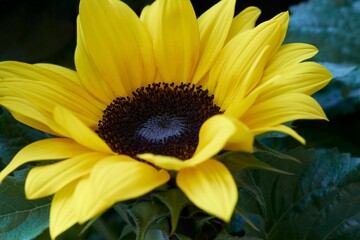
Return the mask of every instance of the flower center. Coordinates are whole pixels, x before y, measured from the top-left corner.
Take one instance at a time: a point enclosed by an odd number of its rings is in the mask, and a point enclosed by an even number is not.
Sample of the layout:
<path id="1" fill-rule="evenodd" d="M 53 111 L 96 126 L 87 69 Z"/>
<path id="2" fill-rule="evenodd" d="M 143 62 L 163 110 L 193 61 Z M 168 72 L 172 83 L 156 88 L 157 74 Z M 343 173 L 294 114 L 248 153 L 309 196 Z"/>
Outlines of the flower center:
<path id="1" fill-rule="evenodd" d="M 186 122 L 184 118 L 173 115 L 171 116 L 164 115 L 162 116 L 155 116 L 151 117 L 144 123 L 140 127 L 136 132 L 140 136 L 144 139 L 150 142 L 159 143 L 165 143 L 168 138 L 174 136 L 180 137 L 182 133 L 186 130 Z"/>
<path id="2" fill-rule="evenodd" d="M 111 148 L 115 152 L 133 157 L 141 153 L 149 153 L 172 156 L 182 159 L 189 159 L 194 153 L 198 144 L 199 137 L 198 136 L 201 125 L 209 118 L 214 115 L 222 113 L 219 107 L 213 103 L 214 96 L 208 94 L 208 91 L 189 83 L 187 84 L 182 83 L 179 85 L 164 83 L 153 83 L 146 87 L 142 87 L 133 92 L 131 97 L 118 97 L 105 109 L 102 119 L 98 124 L 98 128 L 96 132 Z"/>

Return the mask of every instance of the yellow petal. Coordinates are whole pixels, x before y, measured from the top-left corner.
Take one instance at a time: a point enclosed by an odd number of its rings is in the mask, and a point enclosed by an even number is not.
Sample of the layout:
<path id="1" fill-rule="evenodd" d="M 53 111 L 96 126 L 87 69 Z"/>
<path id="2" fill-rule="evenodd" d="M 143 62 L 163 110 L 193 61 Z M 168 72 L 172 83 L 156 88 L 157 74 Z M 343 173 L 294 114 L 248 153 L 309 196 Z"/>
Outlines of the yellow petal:
<path id="1" fill-rule="evenodd" d="M 66 89 L 56 84 L 54 84 L 43 82 L 30 81 L 26 79 L 19 79 L 10 78 L 1 80 L 1 85 L 4 85 L 9 90 L 5 96 L 5 99 L 11 97 L 16 97 L 23 98 L 28 101 L 30 106 L 39 109 L 39 111 L 44 112 L 48 117 L 53 111 L 56 105 L 60 105 L 69 109 L 88 126 L 95 127 L 102 116 L 102 109 L 94 107 L 93 104 L 92 98 L 82 98 L 81 95 L 71 89 Z M 0 94 L 2 95 L 1 91 L 0 89 Z"/>
<path id="2" fill-rule="evenodd" d="M 236 131 L 228 141 L 224 149 L 229 150 L 248 152 L 250 153 L 253 152 L 254 135 L 253 134 L 250 130 L 244 123 L 237 120 L 238 119 L 233 119 L 233 122 L 236 126 Z"/>
<path id="3" fill-rule="evenodd" d="M 248 95 L 244 96 L 239 95 L 236 97 L 234 102 L 232 102 L 224 112 L 225 115 L 230 116 L 237 119 L 240 119 L 243 114 L 254 104 L 258 97 L 260 93 L 262 93 L 264 89 L 269 88 L 267 87 L 273 83 L 271 83 L 267 82 L 267 83 L 253 89 Z"/>
<path id="4" fill-rule="evenodd" d="M 212 157 L 218 153 L 228 144 L 244 144 L 244 149 L 248 149 L 248 141 L 252 144 L 253 140 L 248 134 L 245 126 L 237 121 L 237 120 L 228 116 L 222 115 L 216 115 L 207 120 L 202 126 L 200 130 L 199 137 L 199 143 L 193 158 L 190 159 L 193 166 L 202 162 Z"/>
<path id="5" fill-rule="evenodd" d="M 252 90 L 261 79 L 262 73 L 266 64 L 274 53 L 278 50 L 285 36 L 288 20 L 288 14 L 284 13 L 268 21 L 261 24 L 252 30 L 248 30 L 236 36 L 230 41 L 229 41 L 220 54 L 217 60 L 214 64 L 209 73 L 209 86 L 215 86 L 214 92 L 215 100 L 225 110 L 232 102 L 236 101 L 237 96 L 243 96 Z"/>
<path id="6" fill-rule="evenodd" d="M 96 165 L 91 174 L 91 178 L 95 188 L 97 195 L 102 197 L 104 201 L 113 202 L 122 201 L 139 197 L 166 183 L 170 178 L 169 174 L 165 171 L 157 169 L 149 164 L 137 161 L 126 156 L 112 156 Z"/>
<path id="7" fill-rule="evenodd" d="M 100 199 L 95 195 L 95 190 L 92 185 L 88 174 L 80 179 L 77 183 L 74 191 L 72 196 L 72 200 L 70 203 L 77 220 L 81 224 L 100 214 L 100 211 L 94 210 L 97 209 L 96 205 Z"/>
<path id="8" fill-rule="evenodd" d="M 93 191 L 91 195 L 86 195 L 85 198 L 93 198 L 88 201 L 95 204 L 82 203 L 79 199 L 78 202 L 82 204 L 77 206 L 82 209 L 79 218 L 81 223 L 99 214 L 107 209 L 117 202 L 131 199 L 142 196 L 167 182 L 170 178 L 169 174 L 165 171 L 161 170 L 160 171 L 150 165 L 134 160 L 127 156 L 111 156 L 95 165 L 91 173 L 87 187 L 91 187 Z M 78 194 L 76 194 L 76 198 L 84 198 L 85 195 L 81 195 L 82 192 L 87 190 L 79 190 Z M 83 187 L 87 186 L 85 183 Z"/>
<path id="9" fill-rule="evenodd" d="M 78 144 L 71 139 L 57 138 L 52 138 L 50 139 L 46 139 L 35 142 L 28 145 L 19 151 L 12 160 L 0 173 L 0 182 L 8 175 L 17 168 L 22 165 L 28 162 L 34 161 L 53 160 L 57 160 L 69 158 L 89 151 L 90 150 Z"/>
<path id="10" fill-rule="evenodd" d="M 77 223 L 77 219 L 73 209 L 72 200 L 72 196 L 77 183 L 73 183 L 68 185 L 59 191 L 55 194 L 51 204 L 50 215 L 49 227 L 51 238 L 54 239 L 59 235 L 68 229 L 76 223 Z"/>
<path id="11" fill-rule="evenodd" d="M 200 56 L 198 64 L 192 83 L 196 84 L 200 81 L 202 77 L 206 74 L 216 58 L 223 47 L 231 24 L 234 13 L 235 4 L 235 0 L 222 0 L 217 4 L 212 7 L 200 16 L 198 20 L 200 35 Z"/>
<path id="12" fill-rule="evenodd" d="M 296 132 L 291 128 L 284 125 L 278 125 L 278 126 L 258 128 L 254 129 L 252 129 L 252 131 L 255 135 L 267 132 L 281 132 L 287 134 L 291 136 L 300 142 L 300 143 L 305 144 L 306 142 L 304 138 L 302 137 Z"/>
<path id="13" fill-rule="evenodd" d="M 44 132 L 54 135 L 58 135 L 60 134 L 50 128 L 49 125 L 53 125 L 50 123 L 53 122 L 50 115 L 44 112 L 39 110 L 36 106 L 32 106 L 32 104 L 27 100 L 23 98 L 19 97 L 8 96 L 0 98 L 0 105 L 4 106 L 8 110 L 9 110 L 14 118 L 19 121 L 29 126 Z"/>
<path id="14" fill-rule="evenodd" d="M 138 157 L 154 164 L 155 165 L 164 169 L 173 170 L 180 170 L 187 167 L 194 166 L 209 159 L 218 153 L 229 143 L 229 148 L 236 146 L 241 149 L 250 151 L 249 147 L 253 140 L 252 136 L 245 126 L 240 123 L 235 119 L 222 115 L 216 115 L 205 121 L 200 130 L 199 135 L 199 143 L 193 157 L 187 160 L 183 160 L 170 156 L 155 155 L 150 153 L 140 154 L 137 155 Z M 235 136 L 235 134 L 240 134 L 239 136 Z"/>
<path id="15" fill-rule="evenodd" d="M 238 116 L 242 114 L 251 104 L 251 100 L 255 100 L 259 92 L 259 89 L 254 90 L 254 88 L 258 82 L 261 78 L 262 70 L 265 67 L 266 61 L 263 61 L 264 57 L 267 53 L 268 47 L 265 47 L 258 55 L 250 68 L 247 73 L 243 74 L 241 82 L 241 87 L 236 88 L 238 89 L 233 88 L 229 94 L 223 93 L 223 95 L 216 95 L 215 102 L 219 102 L 219 104 L 222 108 L 226 109 L 227 115 L 230 112 L 235 110 L 236 113 L 231 113 Z M 219 83 L 219 87 L 217 89 L 221 90 L 224 85 Z M 254 95 L 251 97 L 247 96 L 249 95 Z"/>
<path id="16" fill-rule="evenodd" d="M 66 132 L 68 136 L 76 141 L 82 145 L 94 150 L 94 151 L 112 154 L 113 153 L 106 143 L 92 130 L 89 128 L 82 122 L 77 118 L 68 110 L 59 106 L 54 109 L 54 119 L 57 124 Z"/>
<path id="17" fill-rule="evenodd" d="M 154 165 L 167 170 L 179 170 L 183 168 L 188 166 L 188 160 L 185 161 L 171 156 L 157 155 L 150 153 L 145 153 L 141 154 L 138 154 L 137 157 L 141 159 L 151 163 L 154 164 Z"/>
<path id="18" fill-rule="evenodd" d="M 97 100 L 102 102 L 102 104 L 107 105 L 116 98 L 114 93 L 103 79 L 100 70 L 97 69 L 95 64 L 88 52 L 85 46 L 83 33 L 80 21 L 78 17 L 77 24 L 77 43 L 75 51 L 75 62 L 76 68 L 80 78 L 81 82 L 85 89 L 87 89 Z M 121 86 L 120 89 L 124 89 Z"/>
<path id="19" fill-rule="evenodd" d="M 36 109 L 45 117 L 51 117 L 55 105 L 61 105 L 66 107 L 73 111 L 77 116 L 89 125 L 95 125 L 102 114 L 102 110 L 107 106 L 101 104 L 93 97 L 80 85 L 79 80 L 75 71 L 62 67 L 50 64 L 38 64 L 34 65 L 17 62 L 8 61 L 0 63 L 0 78 L 4 78 L 0 82 L 0 96 L 5 100 L 23 98 L 22 104 L 27 104 L 29 108 Z M 18 110 L 17 116 L 21 114 Z"/>
<path id="20" fill-rule="evenodd" d="M 77 179 L 89 173 L 94 165 L 99 161 L 104 158 L 108 156 L 108 155 L 100 153 L 96 153 L 92 152 L 83 154 L 55 163 L 49 165 L 36 167 L 31 169 L 27 176 L 25 186 L 25 190 L 27 198 L 32 199 L 40 198 L 51 195 L 58 191 L 68 184 Z"/>
<path id="21" fill-rule="evenodd" d="M 10 61 L 0 62 L 0 78 L 13 78 L 25 80 L 36 83 L 45 83 L 49 85 L 54 85 L 63 90 L 60 91 L 66 91 L 67 95 L 71 93 L 79 98 L 78 100 L 74 99 L 74 102 L 81 101 L 87 101 L 93 103 L 90 105 L 85 103 L 85 106 L 92 107 L 95 113 L 99 109 L 103 109 L 105 105 L 102 105 L 84 90 L 78 77 L 77 73 L 73 70 L 63 67 L 51 64 L 30 64 L 18 62 Z M 0 85 L 6 85 L 2 81 Z"/>
<path id="22" fill-rule="evenodd" d="M 153 81 L 155 74 L 155 66 L 151 39 L 137 15 L 123 2 L 116 0 L 89 0 L 80 2 L 80 6 L 78 22 L 78 37 L 75 61 L 82 83 L 96 96 L 108 102 L 120 96 L 127 96 L 136 89 Z"/>
<path id="23" fill-rule="evenodd" d="M 78 85 L 82 87 L 82 84 L 78 76 L 77 72 L 71 69 L 63 67 L 59 65 L 52 64 L 46 63 L 38 63 L 33 65 L 47 70 L 65 77 L 72 81 Z"/>
<path id="24" fill-rule="evenodd" d="M 29 64 L 20 62 L 10 61 L 0 62 L 0 78 L 15 78 L 28 79 L 29 81 L 40 82 L 44 82 L 54 84 L 56 84 L 65 88 L 74 88 L 74 91 L 78 89 L 82 85 L 79 85 L 79 80 L 75 71 L 51 64 Z"/>
<path id="25" fill-rule="evenodd" d="M 176 181 L 178 186 L 195 205 L 206 212 L 219 218 L 229 223 L 237 202 L 238 196 L 236 184 L 228 169 L 221 163 L 215 160 L 208 160 L 194 167 L 183 169 L 177 173 Z"/>
<path id="26" fill-rule="evenodd" d="M 295 93 L 302 93 L 307 95 L 311 95 L 321 89 L 328 84 L 332 77 L 331 73 L 324 67 L 317 63 L 313 62 L 302 62 L 283 69 L 280 69 L 272 74 L 270 74 L 274 76 L 266 76 L 267 79 L 263 81 L 267 83 L 271 82 L 271 85 L 267 85 L 266 89 L 259 94 L 257 101 L 261 102 L 265 100 L 282 94 Z"/>
<path id="27" fill-rule="evenodd" d="M 252 129 L 259 128 L 276 126 L 281 124 L 287 122 L 299 119 L 327 119 L 326 116 L 321 107 L 313 98 L 307 95 L 298 93 L 291 93 L 277 96 L 273 98 L 268 99 L 262 102 L 254 104 L 243 116 L 241 120 L 245 123 Z"/>
<path id="28" fill-rule="evenodd" d="M 230 40 L 236 35 L 244 31 L 249 30 L 255 27 L 256 22 L 261 13 L 261 11 L 259 8 L 251 6 L 252 7 L 248 7 L 242 11 L 234 18 L 229 31 L 226 42 Z"/>
<path id="29" fill-rule="evenodd" d="M 264 72 L 264 76 L 266 76 L 272 73 L 273 72 L 283 69 L 287 67 L 301 62 L 312 57 L 318 52 L 317 48 L 309 44 L 299 43 L 292 43 L 290 44 L 286 44 L 280 47 L 276 54 L 272 57 L 266 68 Z"/>
<path id="30" fill-rule="evenodd" d="M 144 10 L 141 17 L 151 36 L 153 41 L 156 64 L 158 67 L 159 73 L 164 81 L 177 83 L 184 82 L 190 82 L 198 60 L 199 52 L 199 31 L 196 16 L 192 6 L 190 0 L 156 0 L 151 6 Z"/>

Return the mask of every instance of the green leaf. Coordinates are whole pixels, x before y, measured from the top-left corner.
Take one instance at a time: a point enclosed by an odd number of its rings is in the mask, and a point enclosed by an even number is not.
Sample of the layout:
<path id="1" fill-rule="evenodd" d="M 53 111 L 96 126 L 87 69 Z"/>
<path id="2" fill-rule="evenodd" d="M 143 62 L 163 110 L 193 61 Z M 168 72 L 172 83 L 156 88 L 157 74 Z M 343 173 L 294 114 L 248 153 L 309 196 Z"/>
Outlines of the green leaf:
<path id="1" fill-rule="evenodd" d="M 136 224 L 137 230 L 137 240 L 144 240 L 148 230 L 165 218 L 169 215 L 168 209 L 162 204 L 156 203 L 149 201 L 142 201 L 135 204 L 134 205 L 129 212 Z M 157 225 L 156 229 L 160 229 L 168 233 L 168 228 L 167 223 L 164 223 L 159 226 Z"/>
<path id="2" fill-rule="evenodd" d="M 49 137 L 49 135 L 38 131 L 31 128 L 15 120 L 5 109 L 0 107 L 0 159 L 4 165 L 8 164 L 16 153 L 22 148 L 32 142 Z"/>
<path id="3" fill-rule="evenodd" d="M 166 205 L 170 212 L 171 222 L 171 233 L 172 235 L 175 231 L 180 217 L 180 214 L 184 207 L 190 204 L 190 202 L 184 194 L 179 189 L 175 188 L 174 189 L 170 189 L 166 191 L 161 192 L 154 194 L 155 197 L 159 199 L 162 203 Z"/>
<path id="4" fill-rule="evenodd" d="M 219 160 L 226 165 L 229 170 L 233 173 L 236 173 L 246 168 L 255 168 L 267 170 L 285 174 L 289 174 L 289 173 L 273 167 L 263 162 L 258 159 L 252 154 L 236 151 L 230 151 L 215 157 Z"/>
<path id="5" fill-rule="evenodd" d="M 13 177 L 7 177 L 0 185 L 0 239 L 33 239 L 48 227 L 49 220 L 50 198 L 46 198 L 37 200 L 26 200 L 24 193 L 24 187 L 25 170 L 19 172 Z"/>
<path id="6" fill-rule="evenodd" d="M 360 235 L 360 158 L 352 158 L 350 154 L 340 153 L 336 150 L 321 149 L 319 150 L 299 148 L 288 152 L 289 154 L 301 160 L 301 165 L 287 161 L 280 164 L 286 170 L 296 173 L 292 176 L 267 172 L 262 172 L 258 171 L 255 175 L 259 186 L 262 190 L 267 206 L 267 212 L 258 211 L 257 214 L 262 215 L 266 222 L 265 233 L 263 237 L 266 239 L 289 239 L 310 240 L 317 239 L 321 240 L 330 239 L 357 239 Z M 272 159 L 265 155 L 261 159 L 275 165 L 279 163 L 278 159 Z M 250 235 L 258 236 L 255 232 Z"/>
<path id="7" fill-rule="evenodd" d="M 131 205 L 129 202 L 128 204 L 120 202 L 120 203 L 115 204 L 113 207 L 117 213 L 121 218 L 124 221 L 128 224 L 131 224 L 131 218 L 130 220 L 128 213 Z"/>
<path id="8" fill-rule="evenodd" d="M 255 181 L 253 171 L 259 171 L 261 170 L 248 169 L 239 172 L 234 176 L 236 180 L 239 191 L 239 199 L 235 210 L 235 214 L 229 227 L 229 232 L 238 235 L 245 231 L 247 233 L 254 233 L 253 237 L 254 236 L 262 236 L 261 233 L 265 232 L 265 221 L 262 216 L 267 216 L 267 206 L 263 194 L 262 190 L 257 185 Z"/>
<path id="9" fill-rule="evenodd" d="M 257 152 L 261 152 L 273 155 L 274 157 L 285 160 L 290 160 L 295 162 L 300 163 L 300 161 L 292 156 L 289 155 L 273 149 L 265 145 L 259 141 L 256 140 L 254 143 L 255 151 Z"/>

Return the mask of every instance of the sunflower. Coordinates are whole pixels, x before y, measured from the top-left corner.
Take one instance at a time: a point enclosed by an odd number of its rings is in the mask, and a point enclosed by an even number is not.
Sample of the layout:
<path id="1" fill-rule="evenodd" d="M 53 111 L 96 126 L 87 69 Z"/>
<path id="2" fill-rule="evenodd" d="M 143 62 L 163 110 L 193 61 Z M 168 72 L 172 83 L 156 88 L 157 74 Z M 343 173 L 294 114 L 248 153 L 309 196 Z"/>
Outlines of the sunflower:
<path id="1" fill-rule="evenodd" d="M 326 119 L 324 111 L 310 95 L 327 85 L 331 78 L 330 73 L 319 64 L 307 60 L 318 52 L 314 46 L 301 43 L 282 44 L 285 37 L 290 14 L 284 12 L 265 22 L 255 25 L 260 9 L 253 7 L 246 8 L 234 18 L 235 0 L 222 0 L 197 18 L 189 0 L 156 0 L 152 5 L 145 7 L 139 17 L 123 2 L 116 0 L 81 0 L 77 26 L 77 45 L 75 55 L 76 71 L 52 64 L 30 64 L 8 61 L 0 63 L 0 104 L 9 110 L 18 121 L 54 136 L 33 143 L 23 148 L 0 174 L 0 181 L 22 164 L 32 161 L 54 160 L 51 164 L 33 167 L 27 175 L 25 189 L 27 198 L 32 199 L 53 195 L 50 214 L 50 232 L 53 239 L 76 223 L 83 223 L 99 215 L 117 202 L 136 198 L 144 195 L 167 183 L 174 176 L 177 186 L 198 208 L 225 221 L 230 220 L 238 198 L 237 187 L 231 174 L 224 164 L 213 157 L 223 150 L 234 150 L 252 153 L 255 136 L 270 131 L 286 133 L 304 144 L 304 139 L 284 123 L 299 119 Z"/>

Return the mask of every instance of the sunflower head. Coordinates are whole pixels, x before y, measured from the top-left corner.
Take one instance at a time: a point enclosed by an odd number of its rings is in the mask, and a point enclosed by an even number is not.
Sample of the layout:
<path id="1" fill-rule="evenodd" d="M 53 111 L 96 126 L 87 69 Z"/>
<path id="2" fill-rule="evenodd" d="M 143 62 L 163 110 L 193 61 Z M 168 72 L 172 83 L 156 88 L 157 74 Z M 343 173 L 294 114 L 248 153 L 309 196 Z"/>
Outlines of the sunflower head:
<path id="1" fill-rule="evenodd" d="M 77 26 L 77 45 L 75 55 L 76 71 L 51 64 L 29 64 L 17 62 L 0 62 L 0 104 L 9 110 L 18 121 L 54 136 L 31 144 L 22 149 L 0 174 L 0 181 L 22 164 L 32 161 L 57 160 L 51 164 L 35 167 L 28 174 L 25 187 L 27 197 L 31 199 L 54 195 L 51 206 L 50 221 L 50 231 L 53 238 L 77 223 L 83 223 L 97 216 L 118 202 L 141 197 L 165 184 L 180 189 L 197 208 L 226 222 L 230 222 L 238 197 L 237 186 L 228 168 L 219 160 L 214 157 L 225 150 L 252 153 L 254 140 L 257 135 L 268 132 L 283 132 L 304 143 L 304 139 L 285 123 L 300 119 L 326 119 L 324 112 L 311 95 L 326 85 L 332 76 L 323 66 L 311 61 L 304 61 L 317 54 L 317 49 L 311 45 L 299 43 L 283 44 L 289 20 L 289 14 L 284 12 L 265 22 L 255 26 L 260 10 L 255 7 L 249 7 L 234 17 L 235 0 L 221 0 L 197 19 L 190 0 L 157 0 L 143 10 L 139 17 L 124 3 L 117 0 L 81 0 Z"/>

